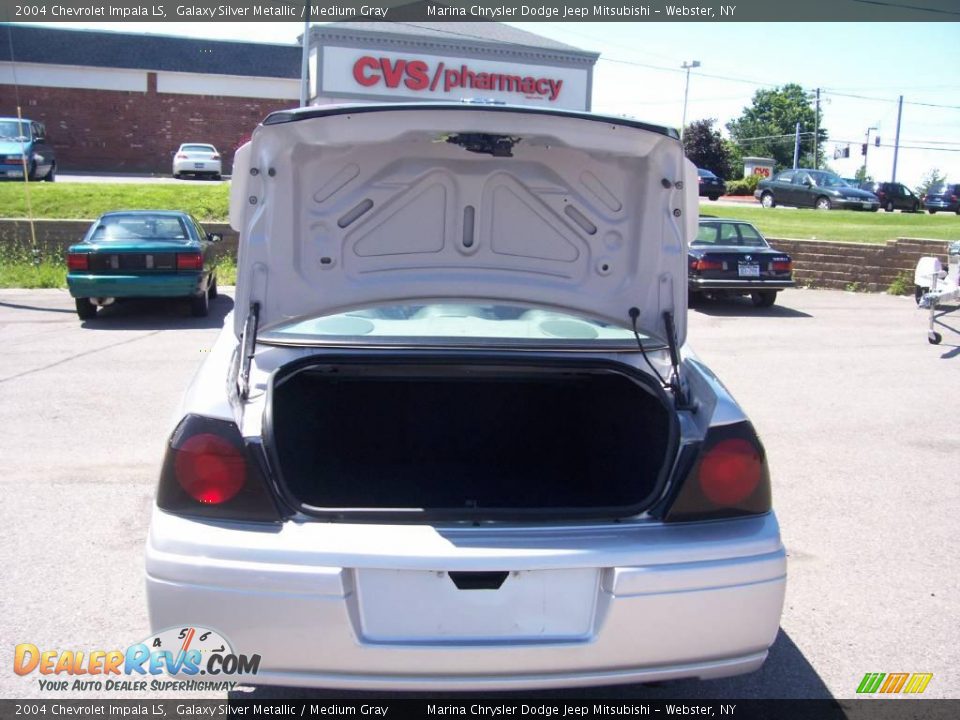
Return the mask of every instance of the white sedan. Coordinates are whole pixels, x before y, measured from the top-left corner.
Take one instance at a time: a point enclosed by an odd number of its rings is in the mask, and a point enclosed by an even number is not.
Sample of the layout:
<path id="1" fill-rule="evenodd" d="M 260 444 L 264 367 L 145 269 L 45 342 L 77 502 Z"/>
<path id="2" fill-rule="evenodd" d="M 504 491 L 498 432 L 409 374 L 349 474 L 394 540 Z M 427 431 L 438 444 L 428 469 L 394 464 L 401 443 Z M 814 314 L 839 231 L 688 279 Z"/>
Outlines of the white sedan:
<path id="1" fill-rule="evenodd" d="M 222 173 L 222 164 L 221 155 L 213 145 L 200 143 L 183 143 L 174 155 L 172 173 L 175 178 L 180 178 L 185 175 L 190 174 L 196 176 L 206 175 L 220 180 Z"/>
<path id="2" fill-rule="evenodd" d="M 215 628 L 239 654 L 261 657 L 253 683 L 364 689 L 477 690 L 576 686 L 727 676 L 759 669 L 778 633 L 787 571 L 763 447 L 746 415 L 713 373 L 687 347 L 687 245 L 698 231 L 698 181 L 675 130 L 615 117 L 505 106 L 442 104 L 305 108 L 272 114 L 236 154 L 229 219 L 240 235 L 235 311 L 195 378 L 171 427 L 146 549 L 147 594 L 152 628 Z"/>

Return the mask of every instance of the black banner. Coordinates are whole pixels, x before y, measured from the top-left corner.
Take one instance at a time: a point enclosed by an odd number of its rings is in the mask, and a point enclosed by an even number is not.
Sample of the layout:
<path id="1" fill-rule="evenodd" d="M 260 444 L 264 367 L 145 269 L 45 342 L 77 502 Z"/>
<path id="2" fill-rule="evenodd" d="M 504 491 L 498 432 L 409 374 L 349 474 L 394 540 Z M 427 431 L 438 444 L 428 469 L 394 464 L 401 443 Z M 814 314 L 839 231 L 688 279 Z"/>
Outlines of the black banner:
<path id="1" fill-rule="evenodd" d="M 602 21 L 665 22 L 901 22 L 960 21 L 960 5 L 954 0 L 730 0 L 724 2 L 706 0 L 671 3 L 643 0 L 485 0 L 75 0 L 0 0 L 0 20 L 11 22 L 123 21 L 178 22 L 301 22 L 310 19 L 315 22 L 338 21 L 453 21 L 460 22 L 505 21 L 509 22 L 544 21 L 596 22 Z"/>
<path id="2" fill-rule="evenodd" d="M 385 718 L 392 720 L 456 717 L 531 720 L 577 720 L 581 718 L 725 718 L 743 720 L 952 720 L 960 715 L 960 700 L 901 699 L 897 700 L 681 700 L 677 701 L 605 698 L 601 699 L 544 699 L 545 693 L 537 693 L 537 699 L 517 699 L 515 694 L 508 699 L 474 699 L 458 696 L 429 699 L 396 698 L 377 693 L 355 693 L 364 699 L 335 699 L 259 701 L 230 699 L 221 701 L 205 700 L 0 700 L 0 720 L 33 720 L 37 718 L 148 718 L 152 720 L 183 720 L 197 718 L 224 720 L 228 718 Z"/>

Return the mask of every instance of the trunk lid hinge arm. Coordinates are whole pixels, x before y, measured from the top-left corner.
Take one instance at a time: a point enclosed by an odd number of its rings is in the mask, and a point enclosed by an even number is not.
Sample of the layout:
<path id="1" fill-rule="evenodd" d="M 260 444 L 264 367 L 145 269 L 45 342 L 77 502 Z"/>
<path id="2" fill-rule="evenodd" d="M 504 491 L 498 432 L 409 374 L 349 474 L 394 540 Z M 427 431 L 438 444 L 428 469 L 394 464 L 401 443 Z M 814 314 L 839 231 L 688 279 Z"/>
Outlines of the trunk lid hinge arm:
<path id="1" fill-rule="evenodd" d="M 673 315 L 669 310 L 663 312 L 663 318 L 666 331 L 672 370 L 669 387 L 675 399 L 677 410 L 689 410 L 696 413 L 696 405 L 690 402 L 689 398 L 681 383 L 679 353 L 676 335 L 676 330 Z"/>
<path id="2" fill-rule="evenodd" d="M 240 399 L 246 400 L 249 395 L 250 374 L 252 361 L 255 351 L 258 328 L 260 304 L 254 301 L 250 306 L 241 338 L 240 359 L 237 382 Z"/>

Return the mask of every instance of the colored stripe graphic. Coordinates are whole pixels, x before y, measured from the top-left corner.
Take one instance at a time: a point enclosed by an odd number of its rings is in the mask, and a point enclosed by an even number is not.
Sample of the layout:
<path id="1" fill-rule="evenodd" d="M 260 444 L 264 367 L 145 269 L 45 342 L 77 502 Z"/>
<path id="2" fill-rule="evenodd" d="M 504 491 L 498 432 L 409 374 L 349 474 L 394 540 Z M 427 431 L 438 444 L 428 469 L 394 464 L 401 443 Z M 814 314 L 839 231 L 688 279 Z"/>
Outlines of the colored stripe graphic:
<path id="1" fill-rule="evenodd" d="M 867 693 L 867 694 L 876 692 L 885 676 L 885 673 L 866 673 L 857 689 L 856 693 Z"/>
<path id="2" fill-rule="evenodd" d="M 933 676 L 933 673 L 914 673 L 903 691 L 905 693 L 923 693 Z"/>
<path id="3" fill-rule="evenodd" d="M 910 673 L 890 673 L 878 692 L 883 693 L 898 693 L 904 686 Z"/>

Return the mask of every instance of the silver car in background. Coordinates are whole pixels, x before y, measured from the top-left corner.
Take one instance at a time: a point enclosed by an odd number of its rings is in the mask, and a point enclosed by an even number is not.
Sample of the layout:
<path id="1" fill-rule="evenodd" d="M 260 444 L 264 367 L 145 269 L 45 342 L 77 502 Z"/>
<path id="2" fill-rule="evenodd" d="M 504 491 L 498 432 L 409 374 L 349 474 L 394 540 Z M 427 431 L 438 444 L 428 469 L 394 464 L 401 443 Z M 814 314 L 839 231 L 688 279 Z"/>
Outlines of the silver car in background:
<path id="1" fill-rule="evenodd" d="M 172 173 L 175 178 L 180 178 L 185 175 L 208 176 L 218 180 L 222 177 L 222 159 L 220 154 L 213 145 L 201 143 L 183 143 L 173 156 Z"/>

